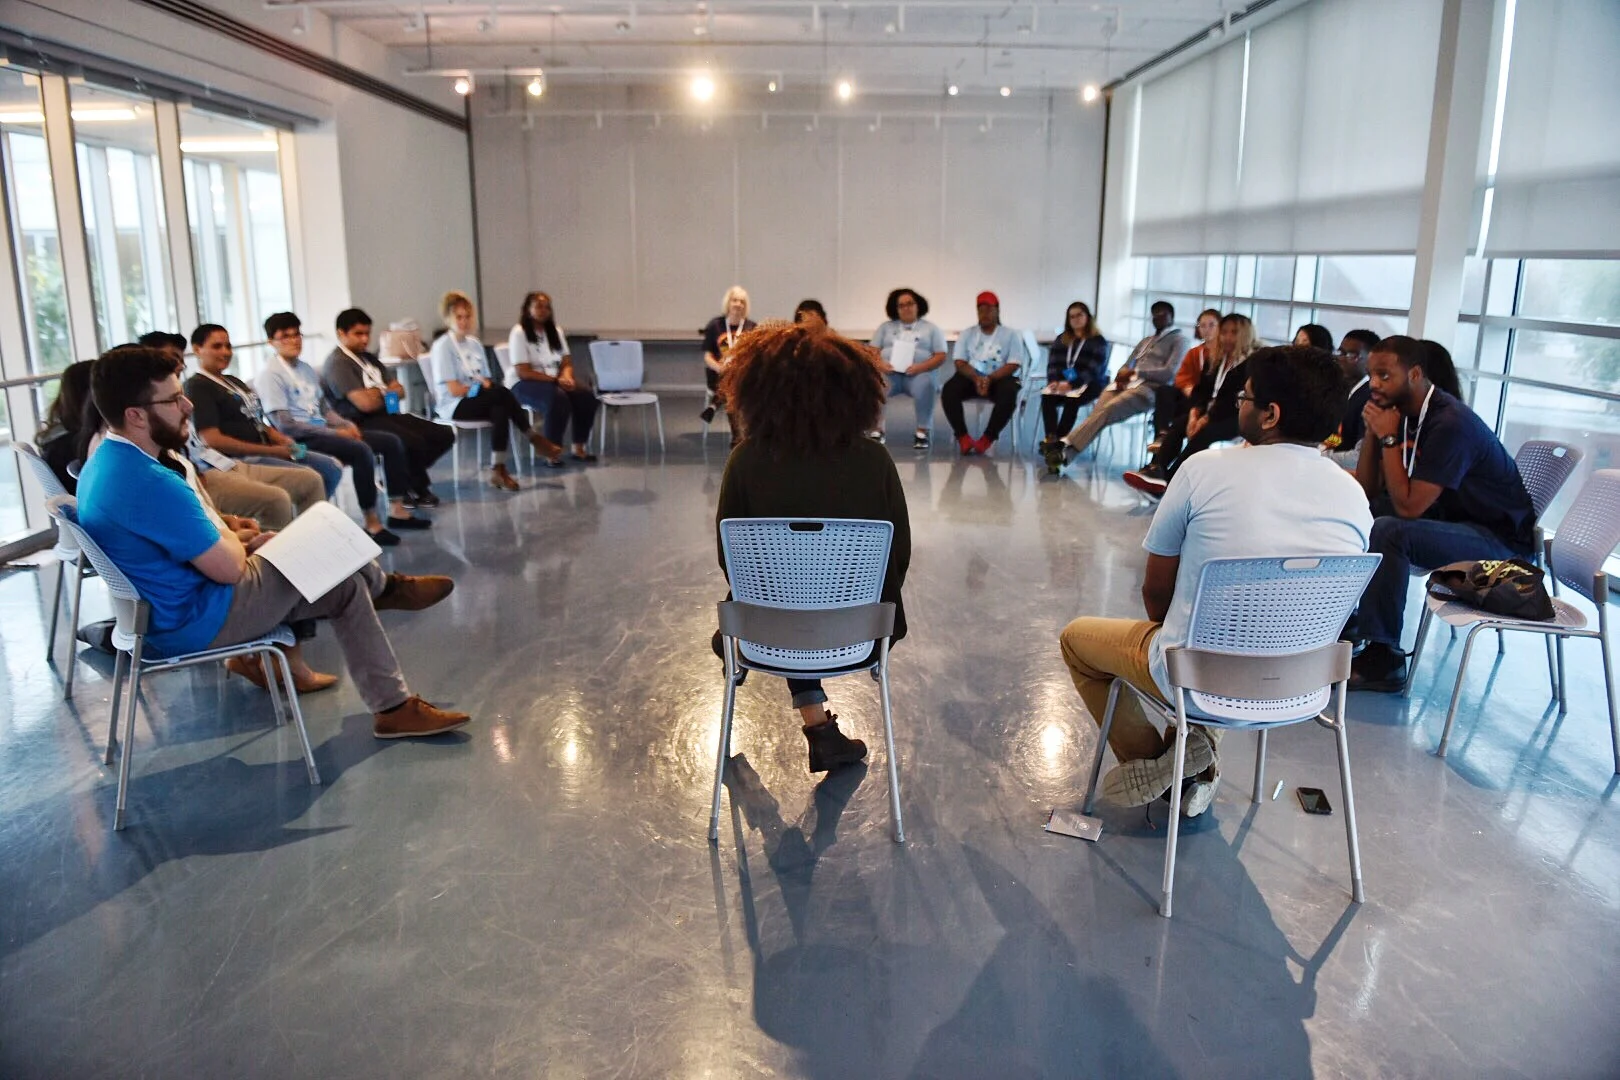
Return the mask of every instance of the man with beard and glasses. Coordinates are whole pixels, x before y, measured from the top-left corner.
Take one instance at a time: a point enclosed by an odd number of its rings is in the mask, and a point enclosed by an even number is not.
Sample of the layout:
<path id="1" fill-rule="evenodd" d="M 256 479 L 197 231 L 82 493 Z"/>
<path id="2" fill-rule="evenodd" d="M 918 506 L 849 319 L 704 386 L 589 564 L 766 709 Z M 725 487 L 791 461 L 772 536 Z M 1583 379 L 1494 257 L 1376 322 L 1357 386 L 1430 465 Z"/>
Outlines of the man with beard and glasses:
<path id="1" fill-rule="evenodd" d="M 470 721 L 466 714 L 440 710 L 409 692 L 377 610 L 421 610 L 442 600 L 454 587 L 450 578 L 385 574 L 372 562 L 311 603 L 273 565 L 253 553 L 274 534 L 262 532 L 245 543 L 188 486 L 183 465 L 168 461 L 165 451 L 182 452 L 188 439 L 191 408 L 172 361 L 160 351 L 135 347 L 115 349 L 97 360 L 91 374 L 91 396 L 109 431 L 80 474 L 77 514 L 83 527 L 140 592 L 151 608 L 146 640 L 155 656 L 172 655 L 228 646 L 261 637 L 283 622 L 330 618 L 358 693 L 374 716 L 374 735 L 380 739 L 428 735 L 456 729 Z"/>
<path id="2" fill-rule="evenodd" d="M 1488 425 L 1455 396 L 1435 383 L 1451 376 L 1448 354 L 1432 343 L 1397 334 L 1381 340 L 1368 357 L 1370 399 L 1363 412 L 1365 429 L 1355 473 L 1376 515 L 1369 549 L 1384 556 L 1365 592 L 1353 622 L 1353 635 L 1368 643 L 1354 662 L 1349 689 L 1396 693 L 1404 688 L 1406 660 L 1401 643 L 1410 573 L 1459 561 L 1532 556 L 1536 515 L 1515 463 Z M 1426 370 L 1438 359 L 1445 366 L 1439 373 Z"/>
<path id="3" fill-rule="evenodd" d="M 1215 558 L 1351 554 L 1366 552 L 1372 521 L 1364 495 L 1349 475 L 1322 455 L 1319 444 L 1337 427 L 1346 397 L 1342 377 L 1331 355 L 1324 350 L 1292 346 L 1261 349 L 1248 357 L 1244 389 L 1237 394 L 1238 428 L 1248 446 L 1206 450 L 1188 459 L 1171 480 L 1142 545 L 1148 553 L 1142 592 L 1146 620 L 1081 617 L 1061 631 L 1061 650 L 1074 682 L 1095 722 L 1102 722 L 1112 679 L 1118 677 L 1165 703 L 1171 692 L 1164 651 L 1186 643 L 1203 564 Z M 1108 741 L 1119 763 L 1104 779 L 1103 794 L 1130 805 L 1147 805 L 1167 793 L 1173 781 L 1176 738 L 1173 724 L 1163 736 L 1142 712 L 1133 694 L 1119 697 Z M 1189 818 L 1207 810 L 1219 779 L 1217 745 L 1221 729 L 1194 726 L 1188 735 L 1182 809 Z"/>

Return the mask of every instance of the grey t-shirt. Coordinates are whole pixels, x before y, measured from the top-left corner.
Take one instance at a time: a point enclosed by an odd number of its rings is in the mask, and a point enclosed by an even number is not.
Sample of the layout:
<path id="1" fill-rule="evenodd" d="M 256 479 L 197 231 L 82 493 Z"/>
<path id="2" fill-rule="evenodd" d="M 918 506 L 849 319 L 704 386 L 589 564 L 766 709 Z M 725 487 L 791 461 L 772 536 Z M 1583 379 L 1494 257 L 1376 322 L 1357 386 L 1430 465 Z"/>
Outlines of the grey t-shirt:
<path id="1" fill-rule="evenodd" d="M 326 390 L 339 414 L 351 419 L 363 414 L 348 398 L 348 394 L 354 391 L 370 388 L 385 390 L 389 379 L 386 369 L 375 357 L 368 353 L 351 354 L 340 348 L 335 348 L 324 362 L 322 374 Z"/>

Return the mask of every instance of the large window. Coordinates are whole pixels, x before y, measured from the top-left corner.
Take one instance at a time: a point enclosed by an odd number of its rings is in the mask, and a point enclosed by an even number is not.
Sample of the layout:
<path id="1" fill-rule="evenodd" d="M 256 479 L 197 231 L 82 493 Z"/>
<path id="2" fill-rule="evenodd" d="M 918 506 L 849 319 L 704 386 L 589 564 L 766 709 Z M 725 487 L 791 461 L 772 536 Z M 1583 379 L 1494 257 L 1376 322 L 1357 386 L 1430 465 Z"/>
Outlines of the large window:
<path id="1" fill-rule="evenodd" d="M 0 66 L 0 161 L 6 180 L 7 211 L 15 237 L 15 258 L 29 349 L 29 369 L 37 373 L 60 371 L 72 361 L 65 284 L 50 165 L 46 149 L 38 75 Z"/>
<path id="2" fill-rule="evenodd" d="M 149 331 L 179 329 L 173 291 L 153 105 L 148 101 L 83 83 L 71 87 L 76 156 L 88 247 L 99 345 L 102 349 L 125 343 Z"/>
<path id="3" fill-rule="evenodd" d="M 260 339 L 263 319 L 270 313 L 292 308 L 291 279 L 276 134 L 269 128 L 183 106 L 179 110 L 188 224 L 190 228 L 201 321 L 223 324 L 237 342 Z"/>

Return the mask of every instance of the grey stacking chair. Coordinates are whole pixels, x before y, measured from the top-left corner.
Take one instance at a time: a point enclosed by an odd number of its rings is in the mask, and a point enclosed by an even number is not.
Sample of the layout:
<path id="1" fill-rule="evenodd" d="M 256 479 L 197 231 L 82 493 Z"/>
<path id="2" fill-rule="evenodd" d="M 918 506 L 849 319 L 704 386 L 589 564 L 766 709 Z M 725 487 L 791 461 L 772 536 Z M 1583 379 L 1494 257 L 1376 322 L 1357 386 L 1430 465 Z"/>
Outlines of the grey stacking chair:
<path id="1" fill-rule="evenodd" d="M 105 762 L 111 765 L 117 743 L 117 728 L 126 675 L 129 683 L 127 704 L 124 708 L 124 742 L 119 768 L 114 825 L 116 831 L 124 828 L 135 722 L 143 673 L 170 670 L 242 656 L 259 655 L 266 663 L 269 689 L 278 722 L 282 722 L 284 704 L 289 710 L 300 741 L 310 784 L 319 785 L 321 781 L 301 711 L 289 661 L 278 646 L 292 646 L 296 638 L 285 624 L 263 637 L 233 645 L 161 658 L 145 656 L 145 636 L 149 625 L 150 607 L 128 579 L 78 523 L 75 498 L 63 494 L 48 501 L 49 513 L 59 526 L 70 534 L 103 580 L 114 603 L 116 622 L 112 641 L 117 651 Z"/>
<path id="2" fill-rule="evenodd" d="M 1252 800 L 1261 804 L 1268 730 L 1312 720 L 1335 732 L 1354 900 L 1364 899 L 1344 710 L 1352 647 L 1338 636 L 1382 557 L 1377 554 L 1211 559 L 1201 570 L 1186 646 L 1165 649 L 1173 707 L 1169 708 L 1122 679 L 1113 679 L 1083 807 L 1090 814 L 1121 688 L 1135 695 L 1144 709 L 1176 725 L 1175 766 L 1160 907 L 1161 915 L 1170 918 L 1188 725 L 1255 730 L 1258 736 Z M 1333 716 L 1324 712 L 1332 699 Z"/>
<path id="3" fill-rule="evenodd" d="M 643 390 L 644 368 L 643 344 L 639 341 L 624 340 L 592 341 L 589 352 L 596 376 L 597 397 L 606 410 L 598 424 L 598 454 L 605 454 L 607 420 L 621 408 L 634 407 L 644 409 L 650 405 L 655 415 L 661 453 L 666 448 L 659 395 Z M 643 441 L 647 446 L 648 434 L 645 411 L 642 411 Z"/>
<path id="4" fill-rule="evenodd" d="M 1581 489 L 1552 539 L 1544 542 L 1544 559 L 1551 583 L 1555 613 L 1553 620 L 1543 621 L 1498 616 L 1464 604 L 1427 596 L 1413 657 L 1414 666 L 1435 617 L 1455 628 L 1468 627 L 1459 667 L 1437 753 L 1442 758 L 1446 753 L 1475 636 L 1483 629 L 1539 633 L 1556 643 L 1556 687 L 1561 713 L 1568 712 L 1563 641 L 1567 638 L 1595 639 L 1599 644 L 1610 723 L 1615 772 L 1620 775 L 1620 724 L 1609 650 L 1608 583 L 1602 565 L 1620 542 L 1620 468 L 1595 471 Z M 1592 630 L 1584 613 L 1557 594 L 1561 582 L 1595 605 L 1598 627 Z"/>
<path id="5" fill-rule="evenodd" d="M 826 678 L 868 671 L 879 684 L 886 745 L 891 808 L 896 842 L 905 842 L 890 699 L 888 658 L 896 605 L 880 601 L 893 533 L 891 522 L 858 519 L 749 518 L 722 520 L 719 531 L 734 599 L 718 604 L 726 682 L 709 832 L 710 842 L 717 842 L 724 769 L 728 760 L 737 682 L 747 669 L 786 678 Z"/>
<path id="6" fill-rule="evenodd" d="M 53 658 L 63 595 L 70 576 L 73 583 L 70 601 L 68 630 L 69 652 L 63 692 L 64 700 L 71 699 L 78 655 L 77 636 L 83 578 L 95 574 L 71 534 L 61 529 L 53 552 L 60 567 L 53 596 L 50 625 L 47 640 L 47 658 Z M 48 499 L 69 494 L 36 448 L 28 442 L 15 442 L 12 447 L 29 468 Z"/>

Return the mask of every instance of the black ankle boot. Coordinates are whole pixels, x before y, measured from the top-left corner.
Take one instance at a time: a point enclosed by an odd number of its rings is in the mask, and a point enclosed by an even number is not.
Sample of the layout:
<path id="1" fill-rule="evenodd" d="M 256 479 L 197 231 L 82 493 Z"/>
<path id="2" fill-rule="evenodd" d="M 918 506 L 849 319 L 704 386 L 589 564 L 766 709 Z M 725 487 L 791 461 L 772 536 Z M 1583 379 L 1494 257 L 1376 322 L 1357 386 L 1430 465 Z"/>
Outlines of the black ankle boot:
<path id="1" fill-rule="evenodd" d="M 829 711 L 825 713 L 827 720 L 823 723 L 803 728 L 809 750 L 809 769 L 813 772 L 825 772 L 838 767 L 857 763 L 865 758 L 868 749 L 863 741 L 849 738 L 840 731 L 837 725 L 837 717 Z"/>

